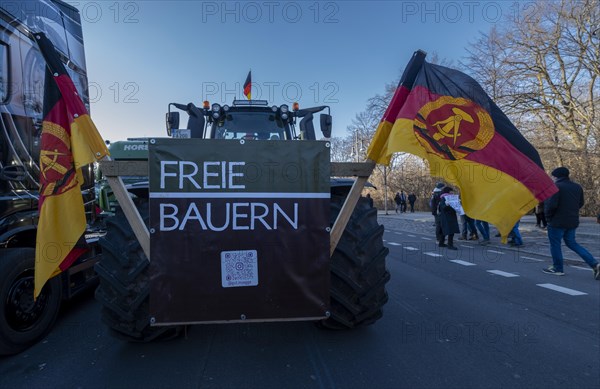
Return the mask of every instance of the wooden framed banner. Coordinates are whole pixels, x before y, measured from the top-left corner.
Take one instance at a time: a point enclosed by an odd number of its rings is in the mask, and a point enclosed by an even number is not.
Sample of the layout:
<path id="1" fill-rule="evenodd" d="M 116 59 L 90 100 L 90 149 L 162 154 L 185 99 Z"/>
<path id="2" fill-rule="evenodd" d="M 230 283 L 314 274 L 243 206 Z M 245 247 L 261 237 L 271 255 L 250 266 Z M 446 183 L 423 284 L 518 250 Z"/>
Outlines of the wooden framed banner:
<path id="1" fill-rule="evenodd" d="M 330 154 L 329 143 L 322 141 L 285 142 L 281 141 L 247 141 L 155 138 L 150 140 L 149 152 L 150 206 L 150 314 L 154 325 L 186 324 L 212 322 L 306 320 L 326 317 L 329 308 Z"/>

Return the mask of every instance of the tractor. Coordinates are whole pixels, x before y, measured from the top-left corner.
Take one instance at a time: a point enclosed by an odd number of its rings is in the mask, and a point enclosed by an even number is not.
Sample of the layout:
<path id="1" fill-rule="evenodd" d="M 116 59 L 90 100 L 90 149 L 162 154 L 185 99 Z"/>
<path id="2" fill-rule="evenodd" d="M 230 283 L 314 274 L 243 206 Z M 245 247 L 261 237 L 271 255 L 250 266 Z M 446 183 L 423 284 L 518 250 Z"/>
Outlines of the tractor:
<path id="1" fill-rule="evenodd" d="M 106 235 L 100 239 L 102 258 L 94 267 L 101 281 L 95 296 L 102 306 L 102 319 L 114 336 L 125 340 L 142 342 L 176 336 L 184 328 L 180 323 L 156 326 L 149 312 L 151 268 L 146 252 L 127 216 L 123 206 L 116 205 L 112 191 L 117 181 L 112 181 L 111 185 L 103 184 L 99 197 L 104 198 L 105 210 L 115 214 L 106 221 Z M 377 212 L 364 197 L 360 197 L 349 214 L 349 219 L 329 259 L 329 309 L 326 316 L 314 321 L 320 327 L 330 329 L 349 329 L 367 326 L 381 318 L 388 297 L 385 287 L 390 278 L 385 262 L 388 250 L 383 244 L 383 227 L 377 221 Z M 231 106 L 205 102 L 201 108 L 191 104 L 170 103 L 166 116 L 167 136 L 184 143 L 196 139 L 203 139 L 223 145 L 223 141 L 243 143 L 256 142 L 270 142 L 271 148 L 290 142 L 316 141 L 317 137 L 313 123 L 314 115 L 330 108 L 323 106 L 300 109 L 296 103 L 290 108 L 287 104 L 270 106 L 265 100 L 235 100 Z M 145 226 L 149 227 L 149 186 L 147 168 L 149 138 L 129 140 L 110 144 L 112 156 L 120 171 L 117 175 L 124 176 L 125 188 Z M 334 226 L 354 183 L 354 179 L 334 177 L 330 179 L 328 193 L 330 213 L 329 225 Z M 332 116 L 324 113 L 320 117 L 320 128 L 326 143 L 331 134 Z M 188 115 L 187 128 L 179 128 L 180 110 Z M 101 161 L 101 170 L 106 166 Z"/>

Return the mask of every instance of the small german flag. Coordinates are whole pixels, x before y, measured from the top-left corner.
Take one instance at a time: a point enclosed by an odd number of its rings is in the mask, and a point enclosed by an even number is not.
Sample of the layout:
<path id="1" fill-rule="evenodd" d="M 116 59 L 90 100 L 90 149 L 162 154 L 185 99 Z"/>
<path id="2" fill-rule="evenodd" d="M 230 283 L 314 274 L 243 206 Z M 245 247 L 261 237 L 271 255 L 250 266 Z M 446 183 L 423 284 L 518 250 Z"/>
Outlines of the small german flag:
<path id="1" fill-rule="evenodd" d="M 249 71 L 245 82 L 243 88 L 243 92 L 245 96 L 246 96 L 248 100 L 251 100 L 251 89 L 252 85 L 251 78 L 251 71 Z"/>

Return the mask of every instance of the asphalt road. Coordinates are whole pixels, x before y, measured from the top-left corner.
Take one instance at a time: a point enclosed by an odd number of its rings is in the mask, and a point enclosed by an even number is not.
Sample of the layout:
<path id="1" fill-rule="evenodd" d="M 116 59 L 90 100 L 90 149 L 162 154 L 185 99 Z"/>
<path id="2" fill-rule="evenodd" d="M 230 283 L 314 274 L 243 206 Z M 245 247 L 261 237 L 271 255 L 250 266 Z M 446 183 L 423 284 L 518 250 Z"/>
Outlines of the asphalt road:
<path id="1" fill-rule="evenodd" d="M 546 275 L 539 270 L 550 263 L 547 255 L 507 249 L 497 245 L 485 247 L 472 242 L 461 242 L 457 252 L 437 248 L 428 230 L 414 221 L 399 221 L 394 217 L 380 217 L 386 228 L 385 239 L 390 251 L 387 265 L 393 277 L 388 284 L 389 300 L 382 319 L 369 328 L 342 332 L 319 330 L 311 322 L 191 326 L 186 336 L 170 341 L 148 344 L 129 344 L 108 336 L 99 319 L 99 305 L 89 296 L 67 306 L 52 333 L 43 341 L 20 355 L 0 359 L 0 387 L 28 388 L 49 387 L 88 387 L 325 388 L 600 388 L 600 282 L 593 280 L 591 270 L 575 263 L 568 267 L 564 277 Z"/>

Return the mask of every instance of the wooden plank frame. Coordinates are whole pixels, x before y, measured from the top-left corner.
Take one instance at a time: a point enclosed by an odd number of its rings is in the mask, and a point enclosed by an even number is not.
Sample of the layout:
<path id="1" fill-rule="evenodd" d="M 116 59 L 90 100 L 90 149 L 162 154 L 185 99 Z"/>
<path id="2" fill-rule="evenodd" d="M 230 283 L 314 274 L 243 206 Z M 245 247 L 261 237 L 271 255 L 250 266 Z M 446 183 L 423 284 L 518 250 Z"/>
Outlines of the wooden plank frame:
<path id="1" fill-rule="evenodd" d="M 114 161 L 107 157 L 100 162 L 100 168 L 112 189 L 116 199 L 122 208 L 127 219 L 146 256 L 150 261 L 150 237 L 149 232 L 132 200 L 129 195 L 120 176 L 148 176 L 148 161 Z M 333 254 L 360 196 L 363 188 L 375 167 L 375 162 L 368 160 L 364 162 L 357 162 L 353 163 L 343 162 L 331 162 L 331 177 L 346 177 L 353 176 L 357 177 L 330 232 L 330 256 Z"/>

